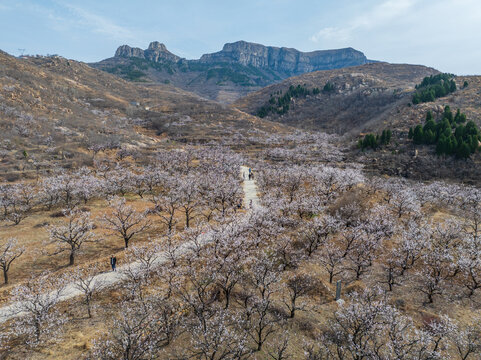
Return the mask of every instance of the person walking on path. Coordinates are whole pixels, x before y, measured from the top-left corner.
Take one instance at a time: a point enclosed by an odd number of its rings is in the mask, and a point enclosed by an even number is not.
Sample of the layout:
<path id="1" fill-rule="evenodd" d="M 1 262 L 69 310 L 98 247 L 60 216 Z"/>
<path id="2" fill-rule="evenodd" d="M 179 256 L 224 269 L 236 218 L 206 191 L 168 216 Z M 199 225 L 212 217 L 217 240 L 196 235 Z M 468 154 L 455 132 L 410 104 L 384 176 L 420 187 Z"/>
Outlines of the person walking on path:
<path id="1" fill-rule="evenodd" d="M 116 271 L 116 264 L 117 260 L 115 256 L 112 255 L 110 259 L 110 264 L 112 268 L 112 271 Z"/>

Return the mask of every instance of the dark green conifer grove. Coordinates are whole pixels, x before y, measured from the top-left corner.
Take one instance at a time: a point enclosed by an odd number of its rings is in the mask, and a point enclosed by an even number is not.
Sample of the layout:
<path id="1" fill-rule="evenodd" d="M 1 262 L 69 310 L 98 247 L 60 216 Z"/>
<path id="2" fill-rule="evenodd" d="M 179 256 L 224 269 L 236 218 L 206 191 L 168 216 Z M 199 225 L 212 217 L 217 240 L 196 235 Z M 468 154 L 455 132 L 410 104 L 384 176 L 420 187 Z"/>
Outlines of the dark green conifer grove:
<path id="1" fill-rule="evenodd" d="M 454 116 L 449 106 L 445 106 L 442 118 L 436 123 L 430 110 L 428 111 L 424 127 L 420 124 L 413 128 L 409 129 L 408 137 L 413 140 L 414 144 L 418 144 L 435 145 L 437 155 L 454 155 L 459 158 L 467 158 L 479 148 L 479 142 L 481 139 L 481 132 L 474 122 L 468 121 L 466 115 L 458 109 Z"/>

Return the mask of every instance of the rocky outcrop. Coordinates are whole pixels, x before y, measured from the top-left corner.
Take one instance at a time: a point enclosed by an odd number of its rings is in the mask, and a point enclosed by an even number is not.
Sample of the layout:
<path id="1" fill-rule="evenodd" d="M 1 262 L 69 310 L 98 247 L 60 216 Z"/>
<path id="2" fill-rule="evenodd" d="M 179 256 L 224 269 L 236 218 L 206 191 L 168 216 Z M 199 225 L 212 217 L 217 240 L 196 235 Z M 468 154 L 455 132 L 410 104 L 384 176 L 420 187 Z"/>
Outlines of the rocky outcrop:
<path id="1" fill-rule="evenodd" d="M 360 65 L 370 62 L 363 53 L 352 48 L 339 49 L 335 50 L 324 50 L 309 52 L 302 52 L 292 48 L 263 46 L 264 45 L 242 41 L 232 43 L 227 43 L 220 52 L 204 55 L 198 60 L 192 60 L 207 64 L 222 63 L 235 63 L 260 69 L 266 69 L 277 72 L 286 76 L 296 75 L 319 70 L 327 70 Z M 127 45 L 120 46 L 115 53 L 115 57 L 136 57 L 157 62 L 178 62 L 181 58 L 169 52 L 164 44 L 155 41 L 151 43 L 147 49 L 133 48 Z"/>
<path id="2" fill-rule="evenodd" d="M 262 69 L 268 69 L 290 75 L 295 75 L 320 70 L 325 70 L 365 64 L 369 61 L 362 52 L 349 48 L 334 50 L 327 50 L 308 52 L 301 52 L 295 49 L 289 48 L 268 47 L 263 45 L 241 41 L 225 44 L 222 51 L 216 53 L 203 55 L 200 60 L 202 63 L 222 62 L 237 63 L 247 66 L 251 66 Z"/>
<path id="3" fill-rule="evenodd" d="M 115 57 L 135 57 L 145 59 L 156 62 L 164 62 L 162 61 L 176 62 L 180 60 L 181 58 L 169 52 L 164 44 L 155 41 L 150 43 L 148 48 L 145 50 L 138 48 L 133 48 L 127 45 L 123 45 L 118 48 L 115 54 Z"/>
<path id="4" fill-rule="evenodd" d="M 243 41 L 225 44 L 222 50 L 215 53 L 203 55 L 200 59 L 192 60 L 181 58 L 169 52 L 164 44 L 157 42 L 151 42 L 147 49 L 143 49 L 124 45 L 118 48 L 114 57 L 90 65 L 132 81 L 150 81 L 164 84 L 168 83 L 207 98 L 222 102 L 229 103 L 251 92 L 289 77 L 320 70 L 328 70 L 365 64 L 369 62 L 362 52 L 349 48 L 344 49 L 303 52 L 290 48 L 271 47 Z M 141 58 L 158 64 L 144 64 L 134 60 Z"/>

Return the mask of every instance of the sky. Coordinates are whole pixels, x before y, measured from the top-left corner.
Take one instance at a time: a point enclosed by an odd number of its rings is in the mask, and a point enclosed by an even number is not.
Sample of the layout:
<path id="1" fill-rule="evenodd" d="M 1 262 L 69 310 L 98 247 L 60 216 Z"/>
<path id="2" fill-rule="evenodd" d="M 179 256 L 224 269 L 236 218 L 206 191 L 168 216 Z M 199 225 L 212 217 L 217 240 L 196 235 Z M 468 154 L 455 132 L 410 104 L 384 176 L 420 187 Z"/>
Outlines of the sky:
<path id="1" fill-rule="evenodd" d="M 79 61 L 94 62 L 113 56 L 117 47 L 124 44 L 145 49 L 151 41 L 163 42 L 173 54 L 190 59 L 198 59 L 202 54 L 220 51 L 224 43 L 242 40 L 274 46 L 284 46 L 306 51 L 352 47 L 363 52 L 370 59 L 399 63 L 421 64 L 460 75 L 481 74 L 481 0 L 473 0 L 156 0 L 0 0 L 0 49 L 13 55 L 28 54 L 56 54 Z"/>

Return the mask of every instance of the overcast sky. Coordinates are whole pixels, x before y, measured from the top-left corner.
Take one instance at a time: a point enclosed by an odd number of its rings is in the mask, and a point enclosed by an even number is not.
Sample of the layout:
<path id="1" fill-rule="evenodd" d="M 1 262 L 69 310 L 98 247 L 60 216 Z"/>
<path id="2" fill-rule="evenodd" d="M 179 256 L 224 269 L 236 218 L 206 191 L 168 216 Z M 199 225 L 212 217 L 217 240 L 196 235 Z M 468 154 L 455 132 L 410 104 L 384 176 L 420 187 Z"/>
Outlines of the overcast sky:
<path id="1" fill-rule="evenodd" d="M 204 53 L 219 51 L 224 43 L 244 40 L 268 45 L 292 47 L 304 51 L 350 47 L 363 51 L 368 58 L 396 63 L 422 64 L 457 74 L 481 74 L 481 0 L 249 0 L 35 0 L 0 0 L 0 49 L 17 56 L 23 48 L 27 54 L 57 54 L 74 59 L 89 62 L 97 61 L 112 56 L 118 46 L 124 44 L 144 48 L 153 40 L 164 42 L 171 52 L 190 59 L 199 57 Z"/>

